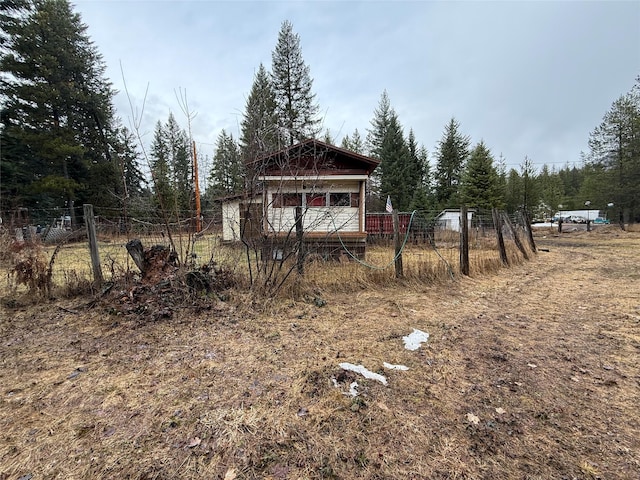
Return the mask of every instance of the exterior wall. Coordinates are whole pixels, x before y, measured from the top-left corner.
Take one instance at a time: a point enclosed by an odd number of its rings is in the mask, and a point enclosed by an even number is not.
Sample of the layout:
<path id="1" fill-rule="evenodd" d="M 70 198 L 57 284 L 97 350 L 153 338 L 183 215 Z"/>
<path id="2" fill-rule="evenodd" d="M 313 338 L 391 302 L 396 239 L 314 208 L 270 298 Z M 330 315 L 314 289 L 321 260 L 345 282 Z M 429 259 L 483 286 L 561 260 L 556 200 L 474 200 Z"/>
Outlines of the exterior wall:
<path id="1" fill-rule="evenodd" d="M 458 211 L 456 212 L 444 212 L 437 218 L 436 222 L 441 228 L 458 232 L 461 230 L 460 216 L 460 212 Z M 468 210 L 467 215 L 468 222 L 470 223 L 473 217 L 473 212 L 469 211 Z"/>
<path id="2" fill-rule="evenodd" d="M 268 221 L 265 230 L 272 233 L 286 233 L 295 231 L 295 215 L 296 207 L 292 206 L 280 207 L 274 207 L 274 199 L 277 194 L 296 193 L 296 194 L 305 193 L 321 194 L 326 193 L 346 193 L 355 194 L 361 197 L 360 181 L 343 181 L 332 183 L 324 182 L 306 189 L 301 182 L 288 182 L 281 186 L 270 186 L 267 192 L 266 204 Z M 306 205 L 303 196 L 303 229 L 308 233 L 357 232 L 361 232 L 361 217 L 360 212 L 365 208 L 360 199 L 358 207 L 336 206 L 325 206 L 319 207 Z"/>
<path id="3" fill-rule="evenodd" d="M 240 241 L 240 204 L 239 200 L 235 200 L 231 201 L 223 202 L 222 208 L 223 242 L 231 242 Z"/>

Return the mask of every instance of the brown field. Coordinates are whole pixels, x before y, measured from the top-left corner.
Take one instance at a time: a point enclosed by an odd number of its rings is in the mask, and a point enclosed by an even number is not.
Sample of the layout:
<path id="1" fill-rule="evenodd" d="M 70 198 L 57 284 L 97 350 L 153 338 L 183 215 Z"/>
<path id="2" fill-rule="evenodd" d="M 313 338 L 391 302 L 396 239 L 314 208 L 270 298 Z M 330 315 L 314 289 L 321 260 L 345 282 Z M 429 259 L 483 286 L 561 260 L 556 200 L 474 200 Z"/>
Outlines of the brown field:
<path id="1" fill-rule="evenodd" d="M 308 479 L 635 479 L 640 471 L 640 234 L 607 227 L 591 232 L 537 235 L 539 253 L 530 261 L 469 278 L 420 282 L 414 279 L 402 282 L 360 282 L 352 264 L 346 281 L 323 287 L 319 272 L 310 269 L 311 295 L 259 302 L 236 290 L 227 302 L 200 298 L 191 302 L 172 290 L 115 288 L 107 296 L 35 303 L 3 301 L 0 326 L 0 479 Z M 416 351 L 404 350 L 402 338 L 416 328 L 430 333 L 429 341 Z M 341 362 L 359 364 L 387 377 L 388 385 L 339 368 Z M 359 397 L 344 395 L 353 380 L 359 382 Z M 408 366 L 408 371 L 383 369 L 383 362 Z"/>

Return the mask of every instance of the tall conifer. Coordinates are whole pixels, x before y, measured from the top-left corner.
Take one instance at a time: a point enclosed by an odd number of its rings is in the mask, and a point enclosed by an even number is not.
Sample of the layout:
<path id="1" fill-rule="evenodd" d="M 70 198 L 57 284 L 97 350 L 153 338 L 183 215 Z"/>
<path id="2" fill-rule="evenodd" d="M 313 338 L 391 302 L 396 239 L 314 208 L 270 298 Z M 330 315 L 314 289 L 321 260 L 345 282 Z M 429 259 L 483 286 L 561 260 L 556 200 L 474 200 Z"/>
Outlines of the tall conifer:
<path id="1" fill-rule="evenodd" d="M 293 32 L 293 25 L 288 21 L 283 21 L 276 46 L 272 54 L 272 78 L 276 101 L 276 110 L 286 143 L 292 145 L 297 142 L 309 138 L 314 138 L 318 133 L 319 120 L 317 116 L 319 108 L 315 101 L 315 96 L 312 92 L 312 86 L 313 80 L 310 75 L 310 69 L 305 63 L 301 52 L 299 35 Z"/>

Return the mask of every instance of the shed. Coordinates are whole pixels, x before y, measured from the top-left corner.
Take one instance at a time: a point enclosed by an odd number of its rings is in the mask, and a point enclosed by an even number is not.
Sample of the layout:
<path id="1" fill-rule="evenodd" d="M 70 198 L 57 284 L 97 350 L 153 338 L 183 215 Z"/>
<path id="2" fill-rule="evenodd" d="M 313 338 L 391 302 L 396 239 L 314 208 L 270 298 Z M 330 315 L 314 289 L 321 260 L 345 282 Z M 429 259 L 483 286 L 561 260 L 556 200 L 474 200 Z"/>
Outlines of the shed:
<path id="1" fill-rule="evenodd" d="M 447 230 L 458 232 L 461 230 L 461 223 L 460 218 L 461 214 L 460 209 L 444 209 L 440 214 L 436 216 L 436 226 L 442 229 Z M 473 217 L 475 211 L 474 209 L 468 209 L 467 214 L 467 221 L 470 228 Z"/>

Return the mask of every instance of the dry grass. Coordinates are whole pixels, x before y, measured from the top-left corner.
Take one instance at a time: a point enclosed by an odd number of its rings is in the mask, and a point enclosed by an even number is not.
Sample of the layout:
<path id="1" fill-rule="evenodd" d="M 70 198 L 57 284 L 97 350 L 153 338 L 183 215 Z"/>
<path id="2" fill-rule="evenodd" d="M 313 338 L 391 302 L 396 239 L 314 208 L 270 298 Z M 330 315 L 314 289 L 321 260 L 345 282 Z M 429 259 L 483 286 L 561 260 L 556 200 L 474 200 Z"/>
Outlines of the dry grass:
<path id="1" fill-rule="evenodd" d="M 392 244 L 368 246 L 365 262 L 361 263 L 350 261 L 345 253 L 343 262 L 325 261 L 312 257 L 305 269 L 304 279 L 292 274 L 284 284 L 284 290 L 293 294 L 291 298 L 299 298 L 301 293 L 320 289 L 332 292 L 350 291 L 354 283 L 363 286 L 389 286 L 397 283 L 393 263 L 394 249 Z M 459 234 L 452 232 L 439 232 L 437 239 L 438 251 L 428 245 L 408 243 L 403 253 L 404 267 L 403 281 L 420 284 L 447 281 L 459 271 Z M 91 292 L 92 275 L 89 249 L 86 241 L 55 246 L 38 245 L 38 254 L 43 264 L 47 264 L 56 251 L 51 278 L 54 296 L 71 296 L 77 293 Z M 196 267 L 213 262 L 234 275 L 241 286 L 249 287 L 249 271 L 247 265 L 247 253 L 242 245 L 223 244 L 218 235 L 208 235 L 200 238 L 191 246 L 189 258 Z M 102 237 L 98 243 L 104 280 L 112 281 L 134 276 L 138 271 L 126 251 L 126 237 Z M 494 238 L 473 231 L 470 240 L 470 268 L 472 276 L 496 272 L 501 266 Z M 27 285 L 20 285 L 11 274 L 1 274 L 0 279 L 0 292 L 12 291 L 16 294 L 31 293 Z M 297 270 L 293 259 L 269 280 L 273 284 L 278 285 L 288 272 Z M 510 264 L 516 264 L 524 260 L 512 242 L 507 241 L 507 248 Z M 140 238 L 146 247 L 163 242 L 157 237 Z M 254 277 L 257 269 L 255 252 L 250 252 Z M 10 272 L 11 268 L 0 262 L 0 273 Z M 254 278 L 258 288 L 266 279 Z M 4 248 L 0 243 L 0 252 L 8 250 L 9 244 Z"/>
<path id="2" fill-rule="evenodd" d="M 430 285 L 409 278 L 399 283 L 364 276 L 354 264 L 333 266 L 353 269 L 350 283 L 331 280 L 343 274 L 311 265 L 305 280 L 327 304 L 319 308 L 317 301 L 271 300 L 255 310 L 248 295 L 235 291 L 230 302 L 163 300 L 174 309 L 168 319 L 151 311 L 162 296 L 123 290 L 89 303 L 78 300 L 3 310 L 0 325 L 0 478 L 134 478 L 139 479 L 247 478 L 487 479 L 634 478 L 640 469 L 640 427 L 636 413 L 640 398 L 640 285 L 639 234 L 610 229 L 538 239 L 538 245 L 549 250 L 509 269 L 499 268 L 494 253 L 482 262 L 495 273 L 450 281 L 445 277 Z M 388 386 L 340 370 L 339 362 L 351 362 L 387 376 Z M 415 328 L 431 333 L 430 341 L 417 351 L 404 350 L 401 338 Z M 342 394 L 357 379 L 362 394 L 354 399 Z M 382 362 L 408 365 L 409 371 L 383 370 Z M 139 310 L 120 308 L 130 298 L 137 298 Z"/>

